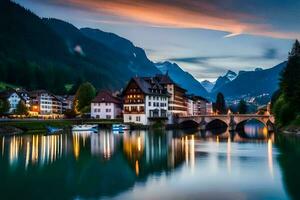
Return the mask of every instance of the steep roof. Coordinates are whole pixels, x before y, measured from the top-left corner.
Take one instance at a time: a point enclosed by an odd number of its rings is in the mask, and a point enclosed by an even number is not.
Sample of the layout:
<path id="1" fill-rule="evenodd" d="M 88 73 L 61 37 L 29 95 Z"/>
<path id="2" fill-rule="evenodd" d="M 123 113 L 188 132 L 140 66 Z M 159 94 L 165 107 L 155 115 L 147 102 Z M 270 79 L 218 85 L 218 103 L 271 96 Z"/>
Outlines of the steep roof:
<path id="1" fill-rule="evenodd" d="M 163 86 L 159 83 L 157 79 L 150 77 L 135 77 L 130 81 L 135 81 L 136 83 L 142 91 L 143 93 L 153 95 L 168 95 L 168 93 L 164 90 Z M 156 90 L 160 90 L 163 92 L 161 93 L 157 93 Z"/>
<path id="2" fill-rule="evenodd" d="M 121 104 L 121 102 L 122 102 L 120 98 L 113 96 L 111 92 L 107 91 L 103 91 L 99 92 L 97 96 L 94 98 L 92 102 L 95 103 L 102 103 L 100 102 L 110 103 Z"/>
<path id="3" fill-rule="evenodd" d="M 10 88 L 4 91 L 0 92 L 0 99 L 6 99 L 10 97 L 13 93 L 16 93 L 19 97 L 20 99 L 24 101 L 24 98 L 14 89 Z"/>
<path id="4" fill-rule="evenodd" d="M 157 74 L 155 77 L 155 78 L 159 83 L 160 84 L 164 85 L 171 84 L 175 85 L 178 89 L 179 88 L 184 91 L 188 91 L 187 90 L 183 88 L 173 81 L 168 74 L 168 73 L 166 74 Z"/>

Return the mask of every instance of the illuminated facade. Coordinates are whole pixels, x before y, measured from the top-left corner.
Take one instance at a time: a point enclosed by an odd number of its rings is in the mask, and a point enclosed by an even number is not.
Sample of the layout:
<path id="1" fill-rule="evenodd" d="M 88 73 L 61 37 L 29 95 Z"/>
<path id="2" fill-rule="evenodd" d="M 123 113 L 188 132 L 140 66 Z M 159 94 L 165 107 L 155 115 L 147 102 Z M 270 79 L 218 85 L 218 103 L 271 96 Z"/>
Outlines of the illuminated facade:
<path id="1" fill-rule="evenodd" d="M 34 91 L 30 92 L 31 104 L 31 110 L 32 112 L 36 112 L 40 115 L 61 115 L 63 110 L 63 108 L 61 100 L 51 93 L 44 90 L 36 90 L 38 91 Z"/>
<path id="2" fill-rule="evenodd" d="M 165 88 L 154 78 L 144 77 L 136 77 L 131 79 L 123 93 L 124 99 L 124 113 L 123 115 L 125 123 L 133 123 L 147 125 L 151 124 L 151 122 L 157 119 L 168 119 L 168 107 L 169 95 Z"/>

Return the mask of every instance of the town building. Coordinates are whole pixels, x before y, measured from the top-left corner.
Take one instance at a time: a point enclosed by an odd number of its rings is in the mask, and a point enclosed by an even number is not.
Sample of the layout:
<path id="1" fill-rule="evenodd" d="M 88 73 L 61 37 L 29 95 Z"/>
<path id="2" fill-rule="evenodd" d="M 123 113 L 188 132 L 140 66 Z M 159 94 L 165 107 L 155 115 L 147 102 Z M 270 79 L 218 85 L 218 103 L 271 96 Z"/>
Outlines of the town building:
<path id="1" fill-rule="evenodd" d="M 7 100 L 9 103 L 10 107 L 8 113 L 9 114 L 13 114 L 15 112 L 20 101 L 24 101 L 25 103 L 25 100 L 18 94 L 16 90 L 9 88 L 11 89 L 8 89 L 0 93 L 0 99 L 5 100 Z"/>
<path id="2" fill-rule="evenodd" d="M 25 104 L 28 109 L 30 108 L 30 96 L 28 91 L 24 89 L 18 89 L 20 88 L 16 89 L 17 94 L 23 99 Z"/>
<path id="3" fill-rule="evenodd" d="M 156 75 L 155 79 L 156 79 L 159 83 L 167 92 L 170 96 L 168 100 L 168 111 L 170 115 L 168 123 L 173 123 L 176 117 L 183 116 L 187 116 L 188 114 L 188 100 L 186 96 L 186 90 L 181 87 L 177 84 L 169 77 L 167 72 L 167 74 Z"/>
<path id="4" fill-rule="evenodd" d="M 45 90 L 38 90 L 30 92 L 31 104 L 31 109 L 30 109 L 32 113 L 36 113 L 40 116 L 49 117 L 54 117 L 52 118 L 60 117 L 60 116 L 62 113 L 62 104 L 61 100 L 51 93 Z"/>
<path id="5" fill-rule="evenodd" d="M 210 102 L 206 99 L 200 96 L 193 95 L 189 95 L 187 96 L 188 100 L 188 115 L 191 116 L 208 115 L 213 114 L 212 103 Z"/>
<path id="6" fill-rule="evenodd" d="M 169 116 L 168 114 L 169 102 L 169 98 L 170 96 L 166 89 L 161 85 L 156 77 L 133 77 L 129 82 L 127 86 L 123 92 L 124 100 L 124 123 L 133 123 L 146 125 L 150 124 L 158 119 L 163 120 L 167 120 Z"/>
<path id="7" fill-rule="evenodd" d="M 91 105 L 91 118 L 102 119 L 114 119 L 118 118 L 122 116 L 122 103 L 121 99 L 113 95 L 111 92 L 107 91 L 102 91 L 98 93 L 98 94 L 92 102 Z"/>

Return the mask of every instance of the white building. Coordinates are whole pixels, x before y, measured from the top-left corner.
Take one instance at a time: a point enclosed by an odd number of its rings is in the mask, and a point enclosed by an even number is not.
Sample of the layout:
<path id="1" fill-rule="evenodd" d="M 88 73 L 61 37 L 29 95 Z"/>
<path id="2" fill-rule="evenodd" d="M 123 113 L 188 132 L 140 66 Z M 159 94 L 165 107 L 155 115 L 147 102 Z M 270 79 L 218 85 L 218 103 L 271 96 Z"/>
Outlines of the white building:
<path id="1" fill-rule="evenodd" d="M 115 119 L 121 117 L 122 113 L 121 105 L 122 105 L 121 99 L 112 95 L 113 94 L 107 91 L 101 91 L 92 102 L 91 105 L 91 118 L 102 119 Z"/>
<path id="2" fill-rule="evenodd" d="M 124 99 L 124 123 L 133 123 L 145 125 L 149 125 L 156 120 L 167 120 L 169 116 L 168 113 L 168 107 L 169 95 L 167 91 L 159 83 L 155 78 L 141 77 L 136 77 L 131 79 L 123 93 Z"/>
<path id="3" fill-rule="evenodd" d="M 203 115 L 209 115 L 213 113 L 212 104 L 211 102 L 210 102 L 206 99 L 200 96 L 189 95 L 188 98 L 188 115 L 192 116 Z"/>
<path id="4" fill-rule="evenodd" d="M 13 89 L 9 89 L 3 92 L 1 92 L 0 97 L 1 99 L 6 100 L 9 102 L 10 106 L 10 108 L 8 114 L 11 114 L 15 112 L 17 107 L 17 106 L 21 100 L 23 100 L 21 96 Z"/>
<path id="5" fill-rule="evenodd" d="M 45 90 L 36 90 L 38 91 L 34 91 L 30 92 L 31 104 L 31 112 L 35 112 L 42 116 L 49 115 L 47 116 L 51 115 L 54 117 L 57 115 L 61 115 L 62 113 L 62 103 L 56 96 L 49 92 Z"/>

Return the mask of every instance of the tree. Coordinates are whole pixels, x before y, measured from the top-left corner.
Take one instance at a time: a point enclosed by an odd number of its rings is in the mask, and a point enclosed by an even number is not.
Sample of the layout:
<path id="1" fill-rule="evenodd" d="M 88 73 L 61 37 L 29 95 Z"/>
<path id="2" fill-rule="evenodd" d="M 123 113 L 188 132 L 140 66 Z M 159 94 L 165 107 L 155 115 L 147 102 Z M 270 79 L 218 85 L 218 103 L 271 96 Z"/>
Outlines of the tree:
<path id="1" fill-rule="evenodd" d="M 217 113 L 222 114 L 226 114 L 227 112 L 226 104 L 224 96 L 222 93 L 218 93 L 217 96 L 216 102 L 215 105 L 215 109 Z"/>
<path id="2" fill-rule="evenodd" d="M 243 99 L 241 100 L 240 101 L 238 107 L 238 112 L 241 114 L 246 114 L 248 110 L 248 107 L 245 101 Z"/>
<path id="3" fill-rule="evenodd" d="M 88 109 L 83 109 L 90 106 L 91 102 L 95 96 L 96 95 L 96 91 L 94 87 L 91 83 L 87 82 L 82 84 L 81 84 L 75 95 L 74 106 L 75 104 L 75 112 L 83 112 L 81 111 L 86 110 Z"/>
<path id="4" fill-rule="evenodd" d="M 20 100 L 16 108 L 16 114 L 21 115 L 28 115 L 28 109 L 25 103 L 21 100 Z"/>
<path id="5" fill-rule="evenodd" d="M 5 99 L 5 100 L 0 99 L 0 115 L 3 115 L 8 113 L 10 108 L 10 102 L 9 104 L 8 100 Z"/>
<path id="6" fill-rule="evenodd" d="M 296 40 L 290 53 L 289 54 L 288 63 L 281 76 L 280 82 L 280 86 L 281 92 L 282 92 L 287 103 L 290 103 L 290 105 L 294 106 L 297 112 L 299 112 L 300 110 L 300 58 L 300 45 L 298 40 Z"/>

